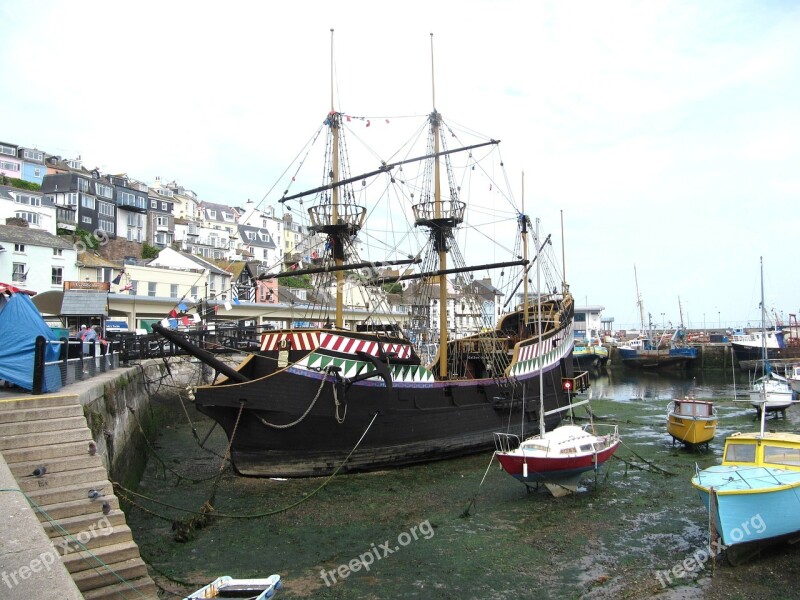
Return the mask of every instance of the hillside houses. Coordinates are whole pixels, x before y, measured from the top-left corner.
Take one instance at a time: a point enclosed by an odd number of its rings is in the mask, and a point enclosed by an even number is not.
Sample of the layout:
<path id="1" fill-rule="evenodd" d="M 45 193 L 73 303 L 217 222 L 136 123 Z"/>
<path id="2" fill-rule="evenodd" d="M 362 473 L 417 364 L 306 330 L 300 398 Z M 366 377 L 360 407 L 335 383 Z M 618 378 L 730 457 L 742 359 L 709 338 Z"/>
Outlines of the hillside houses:
<path id="1" fill-rule="evenodd" d="M 80 157 L 68 158 L 0 141 L 0 280 L 38 291 L 53 291 L 69 280 L 104 283 L 111 292 L 162 298 L 206 298 L 227 302 L 262 304 L 326 305 L 335 294 L 335 284 L 329 279 L 314 277 L 315 291 L 285 285 L 265 275 L 312 266 L 325 253 L 327 240 L 289 213 L 248 200 L 238 207 L 201 199 L 196 192 L 175 181 L 157 177 L 148 184 L 125 173 L 107 174 L 86 167 Z M 344 302 L 347 307 L 388 316 L 400 328 L 425 328 L 439 317 L 438 294 L 413 285 L 396 294 L 378 286 L 367 291 L 345 279 Z M 476 333 L 487 327 L 487 317 L 494 325 L 501 310 L 500 294 L 487 279 L 459 288 L 453 283 L 448 289 L 446 308 L 449 328 L 459 337 Z M 157 258 L 142 259 L 142 252 L 148 245 L 152 256 Z"/>

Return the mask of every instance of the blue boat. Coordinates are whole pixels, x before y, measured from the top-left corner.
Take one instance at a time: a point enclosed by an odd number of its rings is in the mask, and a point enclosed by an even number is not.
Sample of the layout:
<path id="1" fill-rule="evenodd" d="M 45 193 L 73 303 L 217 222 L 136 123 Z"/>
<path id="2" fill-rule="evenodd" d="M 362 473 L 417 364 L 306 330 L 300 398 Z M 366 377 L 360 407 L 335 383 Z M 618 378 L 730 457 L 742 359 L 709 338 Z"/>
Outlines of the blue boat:
<path id="1" fill-rule="evenodd" d="M 758 433 L 736 433 L 726 438 L 722 464 L 697 471 L 691 481 L 710 515 L 712 529 L 719 537 L 730 558 L 732 549 L 756 542 L 775 542 L 785 539 L 800 538 L 800 434 L 763 432 L 763 414 L 762 410 L 762 430 Z"/>

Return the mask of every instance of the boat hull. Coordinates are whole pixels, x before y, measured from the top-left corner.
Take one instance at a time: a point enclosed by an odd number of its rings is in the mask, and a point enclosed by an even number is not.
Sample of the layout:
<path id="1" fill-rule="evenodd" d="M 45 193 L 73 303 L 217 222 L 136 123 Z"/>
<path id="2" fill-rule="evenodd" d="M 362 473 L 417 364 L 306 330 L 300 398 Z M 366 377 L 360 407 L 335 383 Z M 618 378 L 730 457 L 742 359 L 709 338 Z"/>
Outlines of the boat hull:
<path id="1" fill-rule="evenodd" d="M 548 483 L 571 482 L 584 473 L 594 469 L 605 462 L 615 453 L 619 446 L 619 441 L 596 454 L 591 453 L 563 458 L 540 458 L 510 454 L 498 453 L 497 457 L 504 470 L 516 479 L 524 483 Z"/>
<path id="2" fill-rule="evenodd" d="M 233 466 L 240 475 L 276 477 L 326 476 L 336 472 L 353 472 L 389 468 L 466 455 L 494 448 L 494 433 L 524 419 L 528 433 L 538 432 L 539 404 L 531 401 L 542 373 L 545 411 L 570 403 L 562 387 L 562 377 L 572 377 L 571 330 L 566 329 L 544 343 L 546 365 L 539 366 L 536 360 L 515 361 L 509 368 L 514 377 L 436 381 L 426 368 L 411 364 L 392 365 L 390 387 L 379 377 L 347 383 L 369 368 L 371 364 L 343 351 L 360 342 L 370 343 L 370 336 L 350 336 L 335 342 L 337 353 L 321 354 L 326 334 L 321 334 L 307 348 L 288 352 L 286 367 L 276 369 L 277 354 L 268 348 L 262 355 L 252 355 L 240 366 L 239 373 L 262 376 L 240 383 L 223 378 L 217 384 L 198 388 L 194 391 L 196 408 L 221 424 L 230 441 Z M 545 429 L 554 428 L 560 421 L 559 412 L 546 418 Z M 535 356 L 537 351 L 519 348 L 516 357 Z M 399 356 L 410 356 L 400 347 Z"/>
<path id="3" fill-rule="evenodd" d="M 761 346 L 753 346 L 732 342 L 731 345 L 732 351 L 741 370 L 756 371 L 761 369 L 763 361 L 763 350 Z M 767 360 L 774 367 L 782 367 L 791 365 L 793 363 L 800 361 L 800 347 L 790 346 L 789 347 L 767 348 Z"/>
<path id="4" fill-rule="evenodd" d="M 658 369 L 669 370 L 686 370 L 691 366 L 697 357 L 697 350 L 694 348 L 688 348 L 656 350 L 648 350 L 619 348 L 618 350 L 622 363 L 628 368 L 654 370 Z"/>
<path id="5" fill-rule="evenodd" d="M 694 446 L 708 443 L 715 437 L 718 421 L 716 417 L 707 418 L 699 417 L 688 417 L 669 412 L 667 423 L 667 431 L 674 439 L 687 445 Z"/>
<path id="6" fill-rule="evenodd" d="M 800 471 L 759 467 L 714 466 L 702 471 L 691 480 L 707 510 L 713 506 L 714 525 L 725 546 L 734 546 L 754 542 L 761 542 L 780 539 L 800 533 Z M 710 491 L 714 488 L 714 501 L 712 506 Z"/>

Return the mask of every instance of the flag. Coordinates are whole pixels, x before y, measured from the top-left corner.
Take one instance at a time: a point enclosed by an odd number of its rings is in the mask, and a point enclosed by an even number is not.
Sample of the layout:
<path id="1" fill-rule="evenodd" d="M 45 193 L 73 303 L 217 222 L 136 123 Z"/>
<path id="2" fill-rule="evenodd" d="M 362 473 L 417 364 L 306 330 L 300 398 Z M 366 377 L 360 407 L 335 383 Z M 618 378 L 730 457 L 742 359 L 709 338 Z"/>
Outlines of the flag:
<path id="1" fill-rule="evenodd" d="M 238 297 L 233 299 L 233 303 L 239 305 L 240 303 L 240 301 Z"/>
<path id="2" fill-rule="evenodd" d="M 214 312 L 218 312 L 219 308 L 219 305 L 215 305 L 213 306 Z"/>
<path id="3" fill-rule="evenodd" d="M 169 313 L 169 317 L 174 318 L 176 317 L 178 313 L 177 312 L 175 309 L 172 309 Z"/>
<path id="4" fill-rule="evenodd" d="M 121 281 L 122 275 L 123 275 L 125 271 L 123 269 L 112 281 L 113 284 L 115 285 L 119 285 Z"/>
<path id="5" fill-rule="evenodd" d="M 232 306 L 230 302 L 226 302 L 225 301 L 224 306 L 226 310 L 226 311 L 230 311 L 232 308 Z"/>
<path id="6" fill-rule="evenodd" d="M 168 328 L 169 328 L 170 324 L 169 319 L 165 318 L 166 319 L 162 319 L 161 324 L 163 327 Z"/>
<path id="7" fill-rule="evenodd" d="M 120 289 L 120 291 L 128 291 L 133 290 L 133 286 L 130 282 Z"/>
<path id="8" fill-rule="evenodd" d="M 370 120 L 367 120 L 366 123 L 366 127 L 370 127 Z"/>
<path id="9" fill-rule="evenodd" d="M 194 313 L 191 315 L 195 323 L 200 323 L 202 320 L 201 315 L 197 313 Z"/>
<path id="10" fill-rule="evenodd" d="M 184 326 L 188 326 L 190 324 L 190 320 L 188 316 L 183 316 L 182 319 L 182 323 Z"/>
<path id="11" fill-rule="evenodd" d="M 182 303 L 180 303 L 178 307 L 178 309 L 182 312 L 186 312 L 187 308 L 186 304 Z"/>

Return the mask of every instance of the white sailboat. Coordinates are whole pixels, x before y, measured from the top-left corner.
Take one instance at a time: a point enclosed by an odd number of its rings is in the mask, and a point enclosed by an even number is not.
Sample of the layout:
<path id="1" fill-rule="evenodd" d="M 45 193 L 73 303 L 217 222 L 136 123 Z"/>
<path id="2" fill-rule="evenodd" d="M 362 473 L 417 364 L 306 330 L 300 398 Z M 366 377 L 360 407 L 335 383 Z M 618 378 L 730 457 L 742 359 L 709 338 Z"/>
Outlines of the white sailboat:
<path id="1" fill-rule="evenodd" d="M 785 414 L 785 410 L 791 406 L 793 394 L 787 379 L 773 372 L 767 356 L 765 325 L 766 321 L 764 297 L 763 270 L 763 256 L 761 262 L 761 305 L 762 327 L 762 371 L 763 375 L 752 382 L 750 393 L 750 403 L 760 412 L 775 412 L 779 411 Z"/>
<path id="2" fill-rule="evenodd" d="M 495 433 L 496 455 L 503 469 L 515 478 L 527 485 L 533 483 L 537 485 L 541 483 L 557 498 L 577 491 L 580 479 L 585 472 L 596 469 L 613 455 L 621 443 L 617 426 L 610 426 L 607 434 L 601 435 L 596 432 L 597 425 L 590 423 L 586 428 L 570 424 L 561 425 L 550 431 L 545 429 L 545 417 L 588 403 L 587 400 L 546 411 L 543 400 L 544 396 L 543 383 L 540 374 L 539 381 L 539 432 L 521 442 L 516 435 L 505 433 Z M 536 316 L 540 351 L 544 346 L 542 342 L 542 315 L 541 294 L 537 292 Z M 527 282 L 525 282 L 524 295 L 524 313 L 528 315 L 527 300 Z M 523 244 L 527 257 L 527 245 L 525 241 L 526 224 L 523 224 Z M 537 260 L 537 291 L 539 288 L 539 260 Z M 536 237 L 538 241 L 538 220 Z M 539 357 L 540 370 L 542 363 Z"/>

